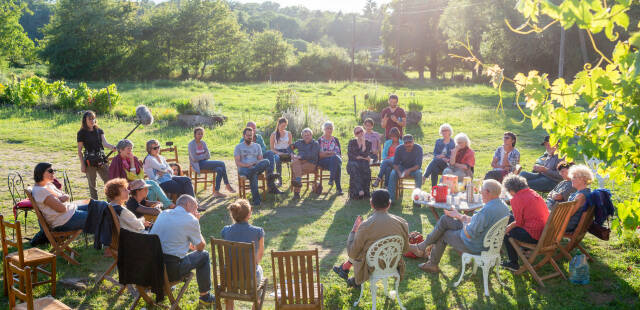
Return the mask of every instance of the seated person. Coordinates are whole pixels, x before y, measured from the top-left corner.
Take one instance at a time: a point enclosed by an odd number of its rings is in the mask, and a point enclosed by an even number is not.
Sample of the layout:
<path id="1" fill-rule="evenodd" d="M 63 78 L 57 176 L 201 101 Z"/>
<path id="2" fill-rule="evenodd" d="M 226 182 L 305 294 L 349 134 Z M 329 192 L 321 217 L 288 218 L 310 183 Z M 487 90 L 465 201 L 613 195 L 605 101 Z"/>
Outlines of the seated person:
<path id="1" fill-rule="evenodd" d="M 452 211 L 445 210 L 445 216 L 440 217 L 432 232 L 426 236 L 425 240 L 419 244 L 415 245 L 410 245 L 409 250 L 420 257 L 426 257 L 425 253 L 428 252 L 427 247 L 433 245 L 427 262 L 419 265 L 419 268 L 427 272 L 438 273 L 440 270 L 438 266 L 447 244 L 459 251 L 474 254 L 479 254 L 486 249 L 483 245 L 485 235 L 488 231 L 496 222 L 509 215 L 509 209 L 499 197 L 502 190 L 501 184 L 495 180 L 490 179 L 483 182 L 481 190 L 482 200 L 484 204 L 483 208 L 472 216 L 463 215 L 454 210 Z"/>
<path id="2" fill-rule="evenodd" d="M 364 138 L 371 143 L 371 148 L 372 152 L 375 156 L 373 161 L 380 161 L 383 159 L 377 157 L 381 149 L 382 137 L 378 132 L 373 131 L 374 126 L 374 122 L 372 118 L 368 118 L 364 120 L 363 126 L 365 130 Z"/>
<path id="3" fill-rule="evenodd" d="M 206 243 L 201 233 L 199 221 L 198 204 L 194 197 L 187 195 L 182 195 L 177 200 L 175 208 L 164 211 L 159 215 L 151 229 L 150 234 L 158 235 L 162 248 L 166 270 L 170 281 L 176 281 L 188 275 L 192 270 L 196 268 L 196 278 L 200 297 L 199 304 L 209 307 L 215 301 L 214 296 L 210 294 L 211 284 L 211 267 L 209 254 L 205 249 Z"/>
<path id="4" fill-rule="evenodd" d="M 58 189 L 53 183 L 55 171 L 50 163 L 38 163 L 34 169 L 34 180 L 35 184 L 32 188 L 32 195 L 35 201 L 33 203 L 37 205 L 50 229 L 60 232 L 80 230 L 84 228 L 88 213 L 88 204 L 79 205 L 70 201 L 70 197 L 66 194 Z M 39 243 L 46 239 L 44 231 L 40 230 L 33 238 L 33 243 Z"/>
<path id="5" fill-rule="evenodd" d="M 505 177 L 502 184 L 512 197 L 510 201 L 512 209 L 512 214 L 510 218 L 510 222 L 506 229 L 503 243 L 507 251 L 509 260 L 502 263 L 502 267 L 512 271 L 517 271 L 519 268 L 517 252 L 511 244 L 508 239 L 512 238 L 518 241 L 533 244 L 537 243 L 544 229 L 549 215 L 549 211 L 542 197 L 537 194 L 534 190 L 528 187 L 526 179 L 520 176 L 511 174 Z"/>
<path id="6" fill-rule="evenodd" d="M 516 170 L 516 165 L 518 165 L 520 160 L 520 154 L 517 148 L 515 148 L 517 136 L 511 132 L 504 132 L 503 145 L 497 148 L 494 154 L 491 166 L 494 168 L 485 175 L 485 180 L 490 178 L 501 182 L 506 175 Z"/>
<path id="7" fill-rule="evenodd" d="M 403 137 L 403 145 L 398 146 L 395 152 L 393 166 L 393 170 L 390 174 L 388 186 L 387 188 L 391 196 L 392 202 L 395 198 L 396 187 L 398 179 L 413 177 L 415 181 L 415 188 L 421 188 L 422 174 L 420 169 L 422 164 L 423 154 L 422 148 L 419 144 L 415 144 L 413 140 L 413 135 L 408 134 Z"/>
<path id="8" fill-rule="evenodd" d="M 573 188 L 571 180 L 568 175 L 569 170 L 574 164 L 573 162 L 569 163 L 565 162 L 560 162 L 556 169 L 560 174 L 564 181 L 559 182 L 548 194 L 546 200 L 547 206 L 550 212 L 556 207 L 558 203 L 567 201 L 570 195 L 574 193 L 577 189 Z"/>
<path id="9" fill-rule="evenodd" d="M 313 139 L 313 133 L 310 128 L 306 128 L 301 131 L 302 139 L 297 140 L 292 147 L 298 151 L 298 155 L 292 154 L 292 159 L 291 166 L 292 174 L 291 183 L 293 187 L 294 193 L 293 199 L 300 199 L 301 179 L 304 174 L 314 173 L 319 159 L 320 147 L 318 142 Z M 313 189 L 315 192 L 316 184 L 313 184 Z"/>
<path id="10" fill-rule="evenodd" d="M 151 223 L 142 218 L 137 217 L 129 210 L 124 206 L 129 197 L 128 183 L 126 179 L 120 178 L 117 178 L 110 180 L 105 184 L 104 191 L 110 205 L 123 207 L 118 215 L 120 227 L 127 230 L 138 233 L 143 233 L 146 227 L 151 226 Z"/>
<path id="11" fill-rule="evenodd" d="M 256 282 L 259 286 L 263 278 L 263 268 L 259 265 L 264 253 L 264 237 L 265 233 L 263 228 L 254 226 L 248 223 L 252 213 L 252 208 L 248 201 L 243 199 L 239 199 L 229 205 L 228 209 L 232 218 L 233 218 L 234 224 L 225 226 L 221 231 L 221 235 L 224 240 L 238 242 L 253 243 L 255 250 L 256 278 Z M 226 307 L 227 310 L 232 310 L 234 307 L 234 301 L 231 299 L 225 299 Z M 250 258 L 245 258 L 247 263 Z"/>
<path id="12" fill-rule="evenodd" d="M 329 185 L 331 187 L 335 181 L 336 187 L 336 195 L 342 195 L 341 180 L 341 167 L 342 163 L 341 154 L 341 147 L 337 137 L 332 136 L 334 126 L 332 122 L 328 121 L 323 124 L 324 135 L 317 139 L 320 147 L 320 148 L 318 165 L 330 172 Z"/>
<path id="13" fill-rule="evenodd" d="M 549 136 L 546 136 L 541 145 L 545 147 L 546 149 L 545 153 L 541 156 L 538 159 L 533 167 L 533 172 L 522 171 L 520 175 L 527 179 L 530 188 L 537 191 L 544 192 L 548 192 L 554 188 L 557 184 L 563 180 L 562 177 L 557 169 L 558 164 L 564 160 L 564 158 L 560 158 L 555 153 L 557 149 L 557 143 L 555 146 L 551 146 L 549 142 Z"/>
<path id="14" fill-rule="evenodd" d="M 161 203 L 152 201 L 145 200 L 148 191 L 149 185 L 141 180 L 135 180 L 130 182 L 128 188 L 130 192 L 130 196 L 126 203 L 126 208 L 139 218 L 145 215 L 155 217 L 160 214 L 161 210 Z"/>
<path id="15" fill-rule="evenodd" d="M 366 260 L 366 254 L 370 246 L 377 241 L 383 238 L 394 235 L 402 236 L 404 240 L 403 245 L 402 253 L 406 253 L 409 246 L 408 233 L 408 224 L 406 220 L 388 212 L 391 204 L 390 197 L 390 193 L 384 189 L 374 190 L 371 196 L 370 204 L 374 211 L 364 223 L 361 216 L 357 217 L 347 240 L 347 251 L 349 259 L 340 266 L 334 266 L 333 271 L 346 281 L 349 287 L 358 287 L 363 283 L 369 279 L 370 272 Z M 405 265 L 403 259 L 399 259 L 398 270 L 401 276 L 404 272 Z M 348 278 L 349 271 L 352 266 L 354 267 L 354 277 Z"/>
<path id="16" fill-rule="evenodd" d="M 460 180 L 467 176 L 469 177 L 473 177 L 475 162 L 475 153 L 470 147 L 470 140 L 465 133 L 460 133 L 455 136 L 454 140 L 456 145 L 453 150 L 452 150 L 448 168 L 443 171 L 442 175 L 450 174 L 457 175 L 459 180 Z"/>
<path id="17" fill-rule="evenodd" d="M 147 155 L 144 160 L 144 171 L 151 180 L 155 180 L 166 193 L 170 193 L 178 195 L 186 194 L 195 197 L 193 186 L 190 178 L 186 176 L 177 176 L 173 175 L 173 170 L 164 157 L 159 154 L 159 142 L 153 138 L 146 143 Z"/>
<path id="18" fill-rule="evenodd" d="M 260 205 L 261 199 L 258 188 L 258 176 L 263 172 L 267 171 L 267 184 L 269 192 L 276 193 L 281 193 L 277 189 L 272 175 L 268 174 L 268 168 L 270 164 L 267 159 L 263 159 L 261 147 L 253 141 L 253 129 L 248 127 L 243 130 L 244 142 L 237 145 L 234 150 L 234 157 L 236 165 L 238 168 L 238 174 L 245 177 L 249 180 L 254 207 Z"/>
<path id="19" fill-rule="evenodd" d="M 390 174 L 393 168 L 393 164 L 395 152 L 398 146 L 404 144 L 400 136 L 400 133 L 398 129 L 394 127 L 389 132 L 390 139 L 385 141 L 381 156 L 382 156 L 378 175 L 372 186 L 375 188 L 378 187 L 380 182 L 384 179 L 384 187 L 387 188 Z"/>
<path id="20" fill-rule="evenodd" d="M 124 139 L 119 141 L 116 147 L 118 151 L 118 155 L 114 156 L 113 160 L 109 166 L 109 179 L 119 178 L 123 178 L 129 181 L 140 179 L 143 180 L 150 185 L 148 199 L 156 201 L 161 201 L 165 207 L 173 207 L 174 205 L 172 201 L 168 198 L 163 190 L 154 179 L 144 180 L 145 174 L 144 168 L 138 158 L 134 156 L 132 150 L 134 145 L 129 139 Z"/>
<path id="21" fill-rule="evenodd" d="M 252 128 L 253 132 L 253 136 L 252 141 L 260 146 L 262 151 L 263 157 L 269 161 L 270 165 L 268 168 L 267 173 L 269 175 L 275 175 L 273 176 L 280 179 L 280 175 L 274 173 L 275 163 L 275 158 L 276 154 L 272 151 L 267 149 L 263 138 L 257 131 L 257 127 L 255 122 L 249 121 L 246 126 L 247 127 Z M 244 143 L 244 137 L 240 138 L 240 143 Z"/>
<path id="22" fill-rule="evenodd" d="M 348 156 L 347 171 L 350 177 L 349 194 L 350 199 L 362 199 L 369 196 L 370 190 L 371 174 L 370 163 L 374 157 L 371 147 L 371 143 L 364 138 L 364 130 L 361 126 L 357 126 L 354 130 L 355 139 L 350 140 L 348 146 Z"/>
<path id="23" fill-rule="evenodd" d="M 453 133 L 453 129 L 449 124 L 445 123 L 440 126 L 439 132 L 442 138 L 436 140 L 433 153 L 433 160 L 430 162 L 425 171 L 422 182 L 424 183 L 427 177 L 431 177 L 431 187 L 436 186 L 438 182 L 438 178 L 448 166 L 452 151 L 455 147 L 455 142 L 451 137 Z"/>
<path id="24" fill-rule="evenodd" d="M 566 230 L 568 232 L 573 232 L 577 226 L 583 213 L 585 212 L 588 206 L 587 203 L 587 197 L 591 192 L 590 185 L 594 177 L 592 171 L 586 165 L 573 165 L 569 170 L 568 174 L 571 180 L 572 185 L 577 191 L 569 196 L 568 201 L 577 201 L 578 210 L 570 217 Z"/>
<path id="25" fill-rule="evenodd" d="M 275 154 L 274 158 L 276 166 L 277 174 L 281 176 L 282 175 L 282 162 L 290 162 L 291 159 L 290 156 L 292 152 L 291 146 L 293 142 L 293 137 L 290 132 L 286 130 L 288 122 L 286 118 L 282 117 L 278 119 L 277 126 L 276 130 L 271 134 L 270 139 L 270 148 Z M 280 184 L 281 182 L 281 177 L 280 178 Z"/>
<path id="26" fill-rule="evenodd" d="M 188 143 L 188 148 L 190 164 L 196 174 L 200 174 L 201 171 L 209 171 L 216 172 L 216 180 L 213 195 L 215 197 L 226 197 L 226 195 L 221 193 L 220 190 L 221 182 L 224 181 L 226 190 L 231 193 L 235 193 L 235 190 L 231 186 L 228 180 L 225 163 L 222 161 L 216 161 L 210 160 L 210 153 L 206 143 L 202 140 L 204 133 L 204 128 L 200 127 L 194 128 L 194 139 Z"/>

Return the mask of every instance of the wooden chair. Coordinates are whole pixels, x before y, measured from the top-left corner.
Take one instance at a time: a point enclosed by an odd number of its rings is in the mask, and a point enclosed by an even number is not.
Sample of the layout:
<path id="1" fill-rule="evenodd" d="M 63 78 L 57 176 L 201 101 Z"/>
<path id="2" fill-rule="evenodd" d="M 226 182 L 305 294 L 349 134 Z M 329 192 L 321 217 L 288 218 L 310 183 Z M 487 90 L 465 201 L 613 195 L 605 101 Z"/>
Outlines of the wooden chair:
<path id="1" fill-rule="evenodd" d="M 258 283 L 256 277 L 256 266 L 255 247 L 254 243 L 235 242 L 218 239 L 211 237 L 211 261 L 213 273 L 213 284 L 216 300 L 216 309 L 223 309 L 220 298 L 252 302 L 255 310 L 261 310 L 266 292 L 267 279 L 264 275 L 262 280 Z"/>
<path id="2" fill-rule="evenodd" d="M 97 279 L 94 285 L 93 289 L 99 288 L 104 279 L 105 280 L 108 281 L 117 286 L 119 289 L 118 295 L 123 291 L 125 287 L 121 284 L 117 280 L 113 278 L 112 274 L 117 265 L 118 259 L 118 249 L 120 229 L 119 219 L 113 207 L 109 203 L 108 207 L 112 221 L 111 239 L 111 243 L 108 247 L 112 254 L 113 263 L 108 267 L 106 271 L 101 274 Z"/>
<path id="3" fill-rule="evenodd" d="M 15 220 L 17 220 L 17 215 L 21 210 L 24 214 L 24 226 L 25 234 L 27 234 L 27 217 L 28 213 L 33 211 L 32 204 L 28 203 L 21 203 L 28 201 L 27 197 L 24 194 L 25 188 L 23 179 L 19 172 L 10 172 L 7 177 L 8 189 L 12 199 L 14 210 Z"/>
<path id="4" fill-rule="evenodd" d="M 22 242 L 22 236 L 20 230 L 20 222 L 11 223 L 4 221 L 3 215 L 0 215 L 0 227 L 2 240 L 2 248 L 4 284 L 4 292 L 6 297 L 9 288 L 8 283 L 8 279 L 7 264 L 11 263 L 21 268 L 28 267 L 33 268 L 31 272 L 36 282 L 30 284 L 36 286 L 50 283 L 52 295 L 55 296 L 56 292 L 56 256 L 38 248 L 31 248 L 24 250 Z M 38 272 L 42 273 L 48 276 L 48 280 L 38 282 L 37 276 Z M 13 229 L 15 239 L 9 238 L 5 228 Z M 9 247 L 15 247 L 17 251 L 9 253 Z M 43 268 L 43 267 L 50 264 L 50 272 Z"/>
<path id="5" fill-rule="evenodd" d="M 371 168 L 376 167 L 380 167 L 383 160 L 381 157 L 382 157 L 382 147 L 384 143 L 385 142 L 380 143 L 380 147 L 377 151 L 377 160 L 369 164 Z M 372 184 L 377 178 L 377 173 L 374 173 L 372 168 L 371 179 Z M 381 184 L 383 183 L 382 181 Z"/>
<path id="6" fill-rule="evenodd" d="M 403 178 L 397 178 L 395 197 L 397 201 L 403 197 L 404 190 L 407 190 L 412 191 L 416 187 L 415 180 L 412 176 L 408 175 L 410 176 Z"/>
<path id="7" fill-rule="evenodd" d="M 238 188 L 239 198 L 246 199 L 247 191 L 248 189 L 250 193 L 250 181 L 246 178 L 248 177 L 238 174 Z M 266 176 L 267 175 L 263 172 L 258 175 L 258 187 L 262 192 L 262 200 L 266 199 L 267 185 Z"/>
<path id="8" fill-rule="evenodd" d="M 595 207 L 591 205 L 582 215 L 579 222 L 577 226 L 573 232 L 564 232 L 563 238 L 569 239 L 567 243 L 563 246 L 564 250 L 560 253 L 568 259 L 571 260 L 570 254 L 576 247 L 586 256 L 588 260 L 592 260 L 591 256 L 588 253 L 580 243 L 586 234 L 590 225 L 593 223 L 594 219 Z M 560 254 L 556 255 L 556 259 L 558 259 Z"/>
<path id="9" fill-rule="evenodd" d="M 181 176 L 182 174 L 182 168 L 179 162 L 177 146 L 173 146 L 173 142 L 168 141 L 170 142 L 166 142 L 167 147 L 159 149 L 159 155 L 163 155 L 168 164 L 174 168 L 174 172 L 177 166 L 178 174 L 175 175 Z M 165 153 L 165 155 L 162 154 Z"/>
<path id="10" fill-rule="evenodd" d="M 32 195 L 31 188 L 26 188 L 25 193 L 31 202 L 41 227 L 51 245 L 51 253 L 52 253 L 65 259 L 70 263 L 75 265 L 79 265 L 79 262 L 73 257 L 80 254 L 69 246 L 80 234 L 82 230 L 63 232 L 56 232 L 51 229 L 45 219 Z"/>
<path id="11" fill-rule="evenodd" d="M 321 181 L 320 178 L 320 173 L 319 175 L 317 169 L 313 172 L 307 173 L 302 175 L 301 178 L 301 182 L 302 186 L 305 186 L 305 191 L 309 191 L 309 186 L 311 186 L 312 190 L 315 190 L 317 185 Z M 328 181 L 328 176 L 327 179 Z"/>
<path id="12" fill-rule="evenodd" d="M 216 173 L 215 171 L 211 171 L 201 170 L 201 174 L 197 174 L 193 168 L 190 163 L 189 168 L 189 173 L 188 175 L 191 179 L 194 187 L 194 191 L 197 195 L 198 189 L 198 183 L 203 184 L 204 188 L 202 189 L 206 190 L 208 184 L 211 184 L 212 194 L 215 189 L 215 185 Z"/>
<path id="13" fill-rule="evenodd" d="M 20 268 L 10 261 L 7 265 L 7 270 L 9 274 L 8 278 L 9 294 L 9 309 L 22 310 L 46 309 L 55 310 L 61 310 L 72 309 L 56 299 L 50 296 L 39 298 L 34 300 L 32 288 L 32 269 L 28 266 Z M 16 304 L 16 297 L 25 302 L 20 304 Z M 18 281 L 18 287 L 14 286 Z M 17 274 L 17 278 L 13 276 Z"/>
<path id="14" fill-rule="evenodd" d="M 566 281 L 566 277 L 559 267 L 554 258 L 558 250 L 567 256 L 565 249 L 559 244 L 565 232 L 569 219 L 577 209 L 576 201 L 559 203 L 558 206 L 553 210 L 549 216 L 540 238 L 537 244 L 524 243 L 509 237 L 509 241 L 515 249 L 518 255 L 524 264 L 514 273 L 518 275 L 528 271 L 540 286 L 544 287 L 544 280 L 558 276 L 562 276 Z M 536 271 L 548 263 L 551 263 L 556 272 L 540 277 Z M 533 265 L 539 255 L 543 258 L 537 263 Z M 523 248 L 530 250 L 525 254 L 522 249 Z"/>
<path id="15" fill-rule="evenodd" d="M 153 307 L 157 307 L 168 308 L 172 310 L 176 309 L 180 309 L 179 303 L 184 294 L 188 288 L 189 284 L 193 278 L 194 274 L 192 270 L 186 277 L 177 281 L 169 282 L 166 267 L 164 267 L 164 281 L 163 290 L 165 295 L 169 297 L 170 305 L 168 306 L 158 303 L 152 298 L 149 296 L 148 292 L 150 288 L 139 285 L 135 285 L 138 294 L 136 298 L 132 304 L 130 308 L 132 310 L 136 308 L 137 304 L 141 298 L 149 305 Z M 177 286 L 182 282 L 182 286 L 178 290 L 178 294 L 174 297 L 172 288 Z"/>
<path id="16" fill-rule="evenodd" d="M 271 251 L 273 274 L 275 297 L 275 309 L 323 309 L 323 286 L 320 282 L 319 272 L 318 249 L 313 250 L 297 251 Z"/>

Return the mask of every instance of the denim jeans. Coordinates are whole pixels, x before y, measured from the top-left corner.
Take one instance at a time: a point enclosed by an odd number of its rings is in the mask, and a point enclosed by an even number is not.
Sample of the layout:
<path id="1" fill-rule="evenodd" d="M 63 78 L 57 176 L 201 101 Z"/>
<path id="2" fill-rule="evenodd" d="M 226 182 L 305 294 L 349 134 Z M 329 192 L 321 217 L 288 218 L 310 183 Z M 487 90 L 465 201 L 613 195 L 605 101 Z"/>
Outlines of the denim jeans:
<path id="1" fill-rule="evenodd" d="M 394 157 L 383 160 L 382 162 L 381 162 L 378 176 L 376 177 L 379 179 L 383 179 L 384 176 L 384 186 L 387 187 L 389 183 L 390 174 L 393 169 L 393 165 Z"/>
<path id="2" fill-rule="evenodd" d="M 399 177 L 399 176 L 394 169 L 390 174 L 389 181 L 387 188 L 392 201 L 395 201 L 396 183 L 397 181 Z M 419 168 L 410 174 L 410 176 L 414 178 L 416 188 L 421 188 L 422 184 L 422 172 Z"/>
<path id="3" fill-rule="evenodd" d="M 266 151 L 263 155 L 263 158 L 268 160 L 269 162 L 269 166 L 266 171 L 266 174 L 269 175 L 274 173 L 274 169 L 276 164 L 275 162 L 276 160 L 276 156 L 277 156 L 274 152 L 269 150 L 270 151 Z"/>
<path id="4" fill-rule="evenodd" d="M 430 177 L 431 181 L 432 187 L 437 185 L 438 181 L 438 176 L 443 174 L 443 172 L 448 166 L 447 162 L 440 158 L 434 158 L 429 164 L 426 169 L 424 175 L 425 178 Z"/>
<path id="5" fill-rule="evenodd" d="M 341 190 L 341 170 L 342 160 L 339 156 L 335 155 L 334 156 L 326 157 L 319 160 L 318 165 L 324 169 L 329 170 L 330 174 L 330 180 L 334 180 L 337 190 Z"/>
<path id="6" fill-rule="evenodd" d="M 203 160 L 198 163 L 201 171 L 216 171 L 216 176 L 215 191 L 219 191 L 221 185 L 221 181 L 228 185 L 229 183 L 227 175 L 225 163 L 221 161 L 215 161 Z"/>
<path id="7" fill-rule="evenodd" d="M 209 253 L 205 250 L 201 251 L 194 251 L 188 254 L 180 260 L 178 268 L 179 270 L 179 274 L 181 278 L 189 274 L 191 270 L 196 269 L 196 278 L 199 292 L 204 293 L 210 291 L 211 287 L 211 268 Z"/>
<path id="8" fill-rule="evenodd" d="M 174 193 L 178 195 L 186 194 L 190 195 L 195 198 L 194 190 L 191 181 L 190 177 L 178 176 L 173 176 L 171 181 L 167 181 L 160 184 L 160 187 L 167 193 Z"/>
<path id="9" fill-rule="evenodd" d="M 428 245 L 434 244 L 430 255 L 429 262 L 438 265 L 447 245 L 449 245 L 459 251 L 474 254 L 465 245 L 460 235 L 463 228 L 462 222 L 446 215 L 440 217 L 433 230 L 433 231 L 426 236 L 424 241 L 417 245 L 420 250 L 425 250 Z"/>
<path id="10" fill-rule="evenodd" d="M 274 158 L 275 168 L 278 174 L 282 174 L 282 162 L 280 156 L 274 153 Z M 288 149 L 278 149 L 277 151 L 282 153 L 286 153 L 291 154 L 291 151 Z M 266 159 L 266 154 L 265 157 Z"/>
<path id="11" fill-rule="evenodd" d="M 258 187 L 258 175 L 264 171 L 266 171 L 270 165 L 269 161 L 266 159 L 264 159 L 259 161 L 253 166 L 249 168 L 243 167 L 238 168 L 238 174 L 246 177 L 249 181 L 252 195 L 253 203 L 258 205 L 261 201 Z"/>
<path id="12" fill-rule="evenodd" d="M 148 194 L 147 195 L 147 199 L 151 201 L 160 201 L 163 205 L 164 209 L 170 206 L 170 205 L 174 203 L 168 198 L 163 190 L 157 182 L 153 180 L 144 180 L 146 184 L 150 185 Z"/>
<path id="13" fill-rule="evenodd" d="M 60 226 L 54 228 L 54 231 L 61 232 L 78 230 L 79 229 L 83 229 L 85 223 L 88 216 L 88 205 L 79 205 L 75 212 L 69 220 L 64 224 Z"/>
<path id="14" fill-rule="evenodd" d="M 519 174 L 526 179 L 528 184 L 530 188 L 536 191 L 545 192 L 549 192 L 559 183 L 540 173 L 535 173 L 523 171 Z"/>

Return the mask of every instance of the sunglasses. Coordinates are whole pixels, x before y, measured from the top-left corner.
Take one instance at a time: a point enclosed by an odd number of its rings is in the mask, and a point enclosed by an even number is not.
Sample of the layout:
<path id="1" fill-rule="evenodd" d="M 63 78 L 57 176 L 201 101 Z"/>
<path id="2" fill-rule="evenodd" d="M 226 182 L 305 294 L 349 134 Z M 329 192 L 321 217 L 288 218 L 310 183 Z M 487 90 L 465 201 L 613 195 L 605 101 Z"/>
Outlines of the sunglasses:
<path id="1" fill-rule="evenodd" d="M 150 148 L 154 150 L 158 150 L 161 148 L 159 146 L 155 146 L 155 147 Z"/>
<path id="2" fill-rule="evenodd" d="M 55 170 L 51 168 L 50 168 L 46 171 L 52 174 L 56 171 L 57 170 Z"/>
<path id="3" fill-rule="evenodd" d="M 358 131 L 356 131 L 355 134 L 356 135 L 362 134 L 364 132 L 360 130 Z"/>
<path id="4" fill-rule="evenodd" d="M 504 140 L 511 139 L 511 137 L 507 136 L 503 137 Z"/>

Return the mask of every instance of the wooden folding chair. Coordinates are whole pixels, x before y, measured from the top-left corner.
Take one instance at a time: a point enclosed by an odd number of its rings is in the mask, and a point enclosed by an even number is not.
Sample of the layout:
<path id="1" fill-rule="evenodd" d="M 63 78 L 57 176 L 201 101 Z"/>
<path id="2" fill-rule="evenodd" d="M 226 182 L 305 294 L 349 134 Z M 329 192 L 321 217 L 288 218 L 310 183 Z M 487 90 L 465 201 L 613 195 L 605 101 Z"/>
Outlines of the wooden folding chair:
<path id="1" fill-rule="evenodd" d="M 189 167 L 189 171 L 188 175 L 191 179 L 194 187 L 194 191 L 197 195 L 198 189 L 198 184 L 203 184 L 204 188 L 202 189 L 206 190 L 208 184 L 211 184 L 212 194 L 215 189 L 216 172 L 214 171 L 201 170 L 200 174 L 197 174 L 193 168 L 190 163 Z"/>
<path id="2" fill-rule="evenodd" d="M 403 197 L 404 190 L 409 190 L 411 191 L 416 187 L 415 180 L 412 176 L 408 175 L 410 176 L 403 178 L 397 178 L 395 197 L 397 201 Z"/>
<path id="3" fill-rule="evenodd" d="M 167 147 L 159 149 L 159 155 L 161 155 L 165 153 L 164 157 L 167 162 L 174 170 L 174 172 L 175 172 L 177 168 L 178 173 L 175 175 L 181 176 L 183 171 L 180 162 L 179 162 L 177 146 L 173 145 L 173 142 L 169 141 L 165 143 Z"/>
<path id="4" fill-rule="evenodd" d="M 570 254 L 576 247 L 586 256 L 588 260 L 592 260 L 591 256 L 588 253 L 580 243 L 585 236 L 588 230 L 589 226 L 593 223 L 594 219 L 595 207 L 590 205 L 587 210 L 583 213 L 577 226 L 573 232 L 564 232 L 563 238 L 569 239 L 567 243 L 563 246 L 564 250 L 559 254 L 555 256 L 557 260 L 561 254 L 571 261 L 572 258 Z"/>
<path id="5" fill-rule="evenodd" d="M 111 243 L 108 247 L 112 254 L 113 262 L 97 279 L 94 285 L 93 289 L 99 288 L 101 284 L 104 280 L 108 281 L 117 286 L 119 289 L 118 295 L 122 293 L 125 288 L 125 286 L 119 283 L 119 281 L 113 278 L 112 274 L 117 265 L 118 259 L 118 246 L 119 242 L 120 228 L 119 219 L 113 207 L 109 203 L 108 207 L 112 220 Z"/>
<path id="6" fill-rule="evenodd" d="M 315 171 L 304 174 L 301 177 L 301 182 L 302 186 L 305 186 L 305 191 L 308 191 L 310 185 L 313 191 L 314 190 L 315 190 L 320 181 L 320 174 L 318 174 L 317 168 L 317 166 Z"/>
<path id="7" fill-rule="evenodd" d="M 31 202 L 41 227 L 51 245 L 51 249 L 50 252 L 65 259 L 70 263 L 75 265 L 79 265 L 79 262 L 73 256 L 78 255 L 80 254 L 69 246 L 80 234 L 82 230 L 63 232 L 57 232 L 52 230 L 49 226 L 39 208 L 34 198 L 33 199 L 31 188 L 26 188 L 25 193 Z"/>
<path id="8" fill-rule="evenodd" d="M 32 278 L 33 270 L 28 266 L 20 268 L 10 261 L 7 265 L 7 270 L 9 274 L 8 278 L 9 294 L 9 309 L 22 310 L 46 309 L 57 310 L 61 310 L 72 309 L 51 296 L 42 297 L 34 300 L 33 293 L 33 287 Z M 16 305 L 16 297 L 25 302 Z M 14 286 L 18 281 L 18 287 Z M 17 278 L 13 276 L 17 274 Z"/>
<path id="9" fill-rule="evenodd" d="M 246 199 L 247 191 L 248 189 L 250 193 L 250 182 L 246 176 L 238 174 L 238 188 L 239 198 Z M 266 199 L 267 187 L 266 174 L 263 172 L 258 175 L 258 187 L 262 192 L 262 196 L 263 200 Z"/>
<path id="10" fill-rule="evenodd" d="M 132 304 L 130 308 L 132 310 L 136 308 L 137 304 L 141 298 L 149 305 L 153 307 L 158 307 L 167 308 L 171 310 L 180 309 L 179 303 L 184 294 L 188 288 L 190 282 L 193 278 L 194 273 L 190 272 L 187 276 L 182 279 L 173 282 L 169 282 L 168 277 L 165 265 L 164 270 L 164 281 L 163 290 L 165 295 L 169 298 L 170 303 L 169 307 L 163 304 L 157 303 L 154 299 L 149 296 L 148 292 L 151 288 L 139 285 L 135 285 L 138 294 L 136 298 Z M 172 287 L 176 286 L 181 283 L 183 283 L 181 287 L 180 287 L 176 296 L 173 295 Z"/>
<path id="11" fill-rule="evenodd" d="M 7 264 L 11 263 L 21 268 L 28 267 L 32 268 L 33 277 L 36 282 L 31 283 L 36 286 L 50 283 L 52 295 L 55 296 L 56 292 L 56 256 L 38 248 L 30 248 L 25 250 L 23 247 L 19 220 L 14 223 L 6 222 L 1 214 L 0 217 L 0 229 L 2 240 L 2 255 L 3 259 L 4 293 L 6 297 L 8 290 Z M 44 281 L 38 281 L 38 272 L 46 275 L 48 279 Z M 9 238 L 5 228 L 13 229 L 13 239 Z M 9 247 L 14 247 L 17 251 L 9 253 Z M 50 272 L 43 268 L 43 267 L 50 264 Z"/>
<path id="12" fill-rule="evenodd" d="M 235 242 L 218 239 L 211 237 L 211 259 L 213 274 L 213 283 L 216 299 L 216 309 L 222 309 L 221 298 L 252 302 L 255 310 L 261 310 L 266 292 L 267 279 L 264 275 L 259 284 L 256 277 L 256 266 L 255 247 L 254 243 Z"/>
<path id="13" fill-rule="evenodd" d="M 299 251 L 271 251 L 273 274 L 275 297 L 275 309 L 323 309 L 323 286 L 320 282 L 318 256 L 318 249 L 313 250 Z"/>
<path id="14" fill-rule="evenodd" d="M 567 255 L 565 249 L 559 244 L 565 232 L 569 220 L 578 207 L 575 201 L 560 203 L 550 214 L 541 236 L 536 244 L 525 243 L 511 238 L 508 239 L 524 264 L 514 273 L 518 275 L 528 271 L 539 284 L 544 288 L 544 280 L 558 276 L 562 276 L 566 281 L 566 277 L 559 267 L 554 258 L 558 250 Z M 551 263 L 556 272 L 540 277 L 536 271 L 548 263 Z M 533 265 L 539 255 L 543 258 L 537 263 Z M 530 250 L 531 251 L 525 254 L 522 248 Z"/>

